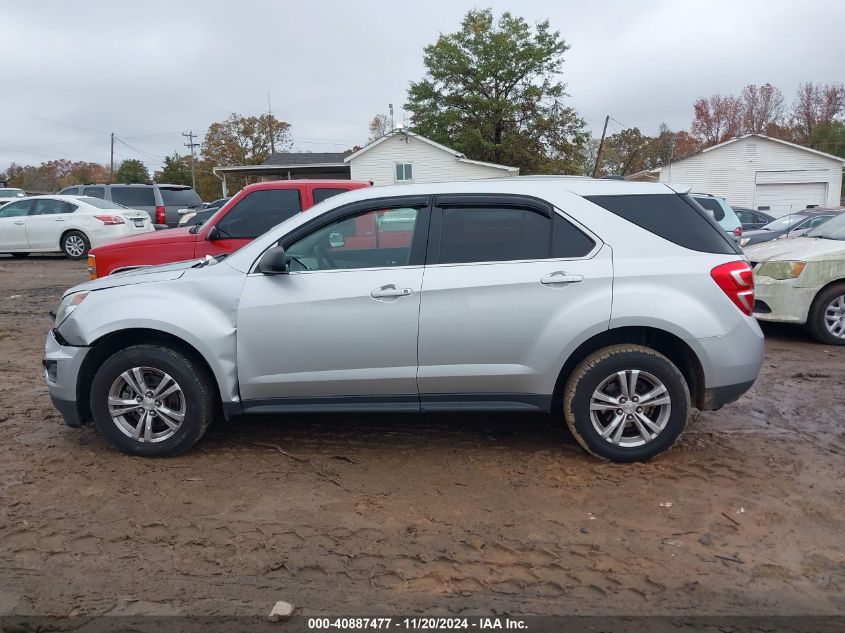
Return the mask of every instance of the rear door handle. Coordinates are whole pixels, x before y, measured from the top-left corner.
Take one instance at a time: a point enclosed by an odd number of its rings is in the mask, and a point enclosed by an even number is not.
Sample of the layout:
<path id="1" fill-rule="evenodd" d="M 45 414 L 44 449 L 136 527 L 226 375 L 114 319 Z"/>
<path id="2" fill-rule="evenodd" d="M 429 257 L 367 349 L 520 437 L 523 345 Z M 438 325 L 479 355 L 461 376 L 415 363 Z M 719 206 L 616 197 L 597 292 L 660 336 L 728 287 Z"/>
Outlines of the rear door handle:
<path id="1" fill-rule="evenodd" d="M 22 225 L 25 223 L 22 221 L 15 221 L 14 224 L 17 225 Z"/>
<path id="2" fill-rule="evenodd" d="M 581 282 L 584 279 L 583 275 L 572 275 L 568 274 L 564 271 L 556 271 L 541 278 L 540 282 L 545 285 L 564 285 Z"/>
<path id="3" fill-rule="evenodd" d="M 55 221 L 58 222 L 63 222 L 66 220 L 62 218 L 55 218 Z"/>
<path id="4" fill-rule="evenodd" d="M 388 298 L 396 298 L 411 295 L 414 291 L 410 288 L 400 288 L 393 284 L 389 284 L 373 290 L 370 294 L 371 297 L 375 299 Z"/>

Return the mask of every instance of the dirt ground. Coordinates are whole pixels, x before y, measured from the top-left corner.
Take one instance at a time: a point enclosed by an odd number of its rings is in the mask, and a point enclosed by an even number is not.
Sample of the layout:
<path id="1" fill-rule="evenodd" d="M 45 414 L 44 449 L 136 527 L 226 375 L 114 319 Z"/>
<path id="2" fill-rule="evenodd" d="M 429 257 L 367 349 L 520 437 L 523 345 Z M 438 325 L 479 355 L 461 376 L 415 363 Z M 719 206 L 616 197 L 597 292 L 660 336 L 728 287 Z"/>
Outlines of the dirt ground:
<path id="1" fill-rule="evenodd" d="M 85 279 L 85 264 L 54 257 L 0 260 L 0 615 L 175 614 L 240 615 L 266 614 L 277 599 L 292 602 L 306 614 L 549 614 L 845 614 L 845 349 L 818 345 L 796 328 L 768 327 L 765 367 L 754 389 L 740 401 L 718 412 L 700 413 L 674 450 L 647 465 L 617 466 L 586 457 L 555 419 L 524 415 L 375 415 L 250 418 L 214 427 L 198 448 L 179 458 L 154 460 L 126 457 L 112 450 L 92 428 L 68 429 L 50 403 L 39 366 L 44 338 L 63 290 Z"/>

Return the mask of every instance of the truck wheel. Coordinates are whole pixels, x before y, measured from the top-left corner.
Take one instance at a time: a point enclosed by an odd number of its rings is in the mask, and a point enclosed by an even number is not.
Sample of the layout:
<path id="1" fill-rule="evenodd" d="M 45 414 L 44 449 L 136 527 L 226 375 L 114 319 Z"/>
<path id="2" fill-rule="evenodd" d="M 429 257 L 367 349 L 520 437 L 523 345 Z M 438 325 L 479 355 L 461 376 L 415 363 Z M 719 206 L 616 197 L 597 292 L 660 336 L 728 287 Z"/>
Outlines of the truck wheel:
<path id="1" fill-rule="evenodd" d="M 620 344 L 598 350 L 583 360 L 570 375 L 564 391 L 564 417 L 574 437 L 585 450 L 603 459 L 622 463 L 646 461 L 670 448 L 685 427 L 690 407 L 690 395 L 685 379 L 676 366 L 666 357 L 650 348 L 632 344 Z"/>
<path id="2" fill-rule="evenodd" d="M 215 391 L 211 378 L 203 365 L 180 352 L 161 345 L 144 344 L 132 346 L 117 352 L 104 362 L 94 376 L 90 394 L 90 406 L 94 420 L 101 433 L 121 452 L 144 456 L 172 456 L 187 450 L 203 437 L 216 414 Z"/>
<path id="3" fill-rule="evenodd" d="M 90 243 L 87 237 L 79 231 L 69 231 L 61 237 L 61 248 L 63 252 L 69 259 L 78 260 L 86 258 L 90 247 Z"/>
<path id="4" fill-rule="evenodd" d="M 845 345 L 845 283 L 839 283 L 829 287 L 817 295 L 812 304 L 806 326 L 810 334 L 820 342 L 832 345 Z"/>

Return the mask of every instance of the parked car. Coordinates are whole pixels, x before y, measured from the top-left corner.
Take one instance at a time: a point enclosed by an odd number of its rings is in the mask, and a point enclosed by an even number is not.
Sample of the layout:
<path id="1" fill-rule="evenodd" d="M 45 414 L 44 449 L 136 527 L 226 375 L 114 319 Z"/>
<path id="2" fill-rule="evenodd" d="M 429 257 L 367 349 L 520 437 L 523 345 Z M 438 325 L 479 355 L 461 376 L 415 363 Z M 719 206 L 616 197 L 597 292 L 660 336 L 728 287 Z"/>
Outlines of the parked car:
<path id="1" fill-rule="evenodd" d="M 223 197 L 208 203 L 204 203 L 202 209 L 185 209 L 179 210 L 180 218 L 177 226 L 191 226 L 204 224 L 212 215 L 227 202 L 232 198 L 229 197 Z"/>
<path id="2" fill-rule="evenodd" d="M 812 209 L 789 214 L 772 221 L 758 230 L 745 232 L 739 244 L 744 247 L 769 241 L 784 237 L 790 237 L 800 235 L 805 231 L 816 227 L 838 214 L 840 210 Z"/>
<path id="3" fill-rule="evenodd" d="M 1 206 L 11 201 L 26 197 L 26 193 L 22 189 L 14 188 L 0 187 L 0 206 Z"/>
<path id="4" fill-rule="evenodd" d="M 33 252 L 63 252 L 69 259 L 84 259 L 91 247 L 104 244 L 125 236 L 153 231 L 147 214 L 143 211 L 128 209 L 120 205 L 95 198 L 56 195 L 30 197 L 11 202 L 0 208 L 0 252 L 10 253 L 17 257 L 24 257 Z"/>
<path id="5" fill-rule="evenodd" d="M 99 198 L 115 202 L 129 208 L 144 210 L 148 213 L 156 228 L 177 227 L 179 219 L 178 209 L 187 208 L 202 208 L 202 201 L 192 187 L 180 185 L 162 184 L 89 184 L 70 186 L 59 192 L 63 195 L 80 195 Z"/>
<path id="6" fill-rule="evenodd" d="M 246 187 L 237 194 L 207 222 L 201 226 L 184 227 L 123 241 L 119 244 L 93 249 L 89 256 L 89 272 L 93 278 L 129 269 L 233 252 L 279 223 L 327 198 L 350 190 L 369 186 L 369 183 L 344 180 L 286 180 L 257 183 Z"/>
<path id="7" fill-rule="evenodd" d="M 712 213 L 715 219 L 722 227 L 735 241 L 739 241 L 743 234 L 742 224 L 734 211 L 724 198 L 718 197 L 710 194 L 694 193 L 690 196 L 706 210 Z"/>
<path id="8" fill-rule="evenodd" d="M 758 229 L 776 219 L 775 217 L 758 210 L 741 207 L 731 206 L 742 224 L 743 231 L 753 230 Z"/>
<path id="9" fill-rule="evenodd" d="M 753 264 L 757 292 L 754 307 L 754 314 L 759 320 L 803 324 L 812 336 L 821 342 L 833 345 L 845 345 L 845 213 L 839 215 L 808 231 L 805 236 L 787 240 L 772 241 L 750 247 L 745 251 Z"/>
<path id="10" fill-rule="evenodd" d="M 71 427 L 93 419 L 102 434 L 120 450 L 134 455 L 170 455 L 186 450 L 203 436 L 215 415 L 336 411 L 545 411 L 565 420 L 578 442 L 591 453 L 618 462 L 644 461 L 670 448 L 685 427 L 691 406 L 711 411 L 739 398 L 753 384 L 763 361 L 763 336 L 751 313 L 754 295 L 752 271 L 739 249 L 721 227 L 687 197 L 660 183 L 530 177 L 357 189 L 293 217 L 231 254 L 133 271 L 89 282 L 66 291 L 47 339 L 44 367 L 51 398 Z M 246 188 L 244 198 L 286 190 Z M 209 228 L 222 229 L 214 217 Z"/>

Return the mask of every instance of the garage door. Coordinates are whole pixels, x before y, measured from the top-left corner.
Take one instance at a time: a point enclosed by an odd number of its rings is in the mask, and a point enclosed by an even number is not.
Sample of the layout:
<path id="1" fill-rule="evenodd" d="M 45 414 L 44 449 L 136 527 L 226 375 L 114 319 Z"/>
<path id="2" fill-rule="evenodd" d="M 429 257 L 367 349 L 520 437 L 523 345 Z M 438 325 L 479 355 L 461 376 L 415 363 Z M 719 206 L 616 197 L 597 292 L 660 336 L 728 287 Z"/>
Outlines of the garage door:
<path id="1" fill-rule="evenodd" d="M 756 184 L 755 190 L 754 207 L 763 210 L 767 207 L 770 214 L 778 217 L 793 211 L 797 211 L 805 208 L 809 205 L 816 205 L 825 206 L 827 194 L 827 182 L 809 182 L 801 183 Z"/>

